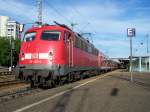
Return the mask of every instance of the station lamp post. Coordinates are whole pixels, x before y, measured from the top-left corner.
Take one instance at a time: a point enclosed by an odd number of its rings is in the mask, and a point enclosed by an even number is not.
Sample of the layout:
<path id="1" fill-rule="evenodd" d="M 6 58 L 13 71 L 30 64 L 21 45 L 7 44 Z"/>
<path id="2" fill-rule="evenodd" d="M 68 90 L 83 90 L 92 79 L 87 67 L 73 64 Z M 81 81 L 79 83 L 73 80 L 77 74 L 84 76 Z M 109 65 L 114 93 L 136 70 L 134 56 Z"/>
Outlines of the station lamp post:
<path id="1" fill-rule="evenodd" d="M 136 32 L 135 28 L 127 28 L 127 37 L 131 38 L 130 39 L 130 78 L 131 82 L 133 82 L 133 78 L 132 69 L 132 37 L 135 37 L 135 33 L 136 35 L 135 30 Z"/>

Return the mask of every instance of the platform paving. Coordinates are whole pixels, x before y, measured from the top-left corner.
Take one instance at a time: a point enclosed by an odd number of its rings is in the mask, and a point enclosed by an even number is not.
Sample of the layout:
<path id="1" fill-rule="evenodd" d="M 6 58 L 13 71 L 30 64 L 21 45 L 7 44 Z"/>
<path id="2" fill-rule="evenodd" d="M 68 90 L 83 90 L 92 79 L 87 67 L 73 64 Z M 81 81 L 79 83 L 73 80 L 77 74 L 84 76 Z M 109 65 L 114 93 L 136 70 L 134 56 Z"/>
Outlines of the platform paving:
<path id="1" fill-rule="evenodd" d="M 133 73 L 133 80 L 135 82 L 130 82 L 130 74 L 127 72 L 121 72 L 119 69 L 118 71 L 114 71 L 110 73 L 105 74 L 105 76 L 101 75 L 97 76 L 70 84 L 55 88 L 47 90 L 45 90 L 42 92 L 32 95 L 17 98 L 0 104 L 0 112 L 150 112 L 150 73 Z"/>

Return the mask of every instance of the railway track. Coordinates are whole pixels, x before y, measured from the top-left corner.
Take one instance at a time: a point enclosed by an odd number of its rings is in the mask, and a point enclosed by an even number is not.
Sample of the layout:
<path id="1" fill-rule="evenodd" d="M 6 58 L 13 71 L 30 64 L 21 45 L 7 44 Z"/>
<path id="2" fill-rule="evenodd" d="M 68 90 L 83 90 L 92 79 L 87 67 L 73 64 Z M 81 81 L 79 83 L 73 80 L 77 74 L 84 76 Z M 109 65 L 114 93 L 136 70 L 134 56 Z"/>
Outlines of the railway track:
<path id="1" fill-rule="evenodd" d="M 11 75 L 12 73 L 12 71 L 8 71 L 10 70 L 8 68 L 4 68 L 0 67 L 0 75 Z"/>
<path id="2" fill-rule="evenodd" d="M 30 84 L 28 84 L 15 80 L 11 81 L 0 82 L 0 102 L 2 102 L 10 100 L 17 97 L 28 95 L 35 94 L 43 91 L 47 89 L 36 88 L 32 88 L 31 89 Z M 9 90 L 7 91 L 5 91 L 3 92 L 2 93 L 1 88 L 5 88 Z M 61 85 L 58 85 L 55 87 L 59 86 Z M 64 82 L 63 86 L 65 84 Z M 16 89 L 13 89 L 14 88 Z"/>
<path id="3" fill-rule="evenodd" d="M 14 98 L 16 98 L 21 96 L 30 95 L 28 94 L 38 93 L 40 89 L 34 88 L 30 88 L 30 84 L 26 84 L 26 83 L 14 80 L 12 81 L 8 81 L 0 82 L 0 102 L 2 102 L 10 100 Z"/>
<path id="4" fill-rule="evenodd" d="M 10 81 L 4 81 L 0 82 L 0 88 L 6 86 L 12 85 L 16 85 L 22 83 L 24 83 L 16 80 L 12 80 Z"/>
<path id="5" fill-rule="evenodd" d="M 38 88 L 32 88 L 25 86 L 27 87 L 19 88 L 18 89 L 14 91 L 8 92 L 1 94 L 0 92 L 0 103 L 3 103 L 16 98 L 23 97 L 29 95 L 38 94 L 36 93 L 43 92 L 43 90 Z"/>
<path id="6" fill-rule="evenodd" d="M 0 71 L 0 75 L 12 75 L 12 72 L 10 71 Z"/>

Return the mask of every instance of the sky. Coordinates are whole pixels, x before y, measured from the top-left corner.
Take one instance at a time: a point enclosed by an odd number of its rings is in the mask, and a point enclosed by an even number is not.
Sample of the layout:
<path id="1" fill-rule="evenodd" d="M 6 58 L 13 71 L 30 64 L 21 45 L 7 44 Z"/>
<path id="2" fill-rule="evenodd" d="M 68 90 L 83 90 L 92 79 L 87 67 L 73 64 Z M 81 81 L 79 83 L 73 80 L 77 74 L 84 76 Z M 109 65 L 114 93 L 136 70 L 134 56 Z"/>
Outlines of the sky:
<path id="1" fill-rule="evenodd" d="M 90 39 L 97 48 L 106 55 L 107 55 L 111 58 L 128 58 L 130 54 L 130 40 L 127 36 L 127 28 L 136 28 L 136 37 L 132 37 L 133 45 L 133 55 L 138 56 L 143 56 L 147 55 L 147 41 L 146 34 L 150 34 L 150 0 L 43 0 L 43 8 L 42 17 L 44 23 L 53 24 L 53 21 L 56 21 L 60 23 L 65 24 L 69 26 L 73 23 L 77 25 L 74 26 L 74 31 L 81 33 L 91 33 L 91 36 L 85 34 L 85 37 Z M 0 15 L 9 16 L 13 20 L 15 20 L 21 23 L 30 23 L 37 21 L 37 7 L 36 0 L 0 0 Z M 24 27 L 27 29 L 31 26 L 28 24 Z M 150 42 L 150 39 L 147 40 Z M 149 47 L 150 50 L 150 44 Z"/>

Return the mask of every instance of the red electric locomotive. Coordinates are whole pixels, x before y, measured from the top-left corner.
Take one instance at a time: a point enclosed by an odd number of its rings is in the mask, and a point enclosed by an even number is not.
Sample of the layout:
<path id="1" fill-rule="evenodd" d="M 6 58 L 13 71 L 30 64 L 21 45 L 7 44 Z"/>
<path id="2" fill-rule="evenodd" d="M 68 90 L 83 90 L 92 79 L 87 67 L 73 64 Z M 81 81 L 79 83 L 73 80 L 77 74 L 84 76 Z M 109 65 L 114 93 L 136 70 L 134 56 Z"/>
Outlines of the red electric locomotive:
<path id="1" fill-rule="evenodd" d="M 99 52 L 89 41 L 85 39 L 80 35 L 76 33 L 75 33 L 66 26 L 64 25 L 56 24 L 58 25 L 44 25 L 40 27 L 34 27 L 29 29 L 25 34 L 22 42 L 21 45 L 19 57 L 19 65 L 17 71 L 17 77 L 23 80 L 31 81 L 32 85 L 36 84 L 49 85 L 53 85 L 56 83 L 60 82 L 64 79 L 66 80 L 70 80 L 78 78 L 81 78 L 81 74 L 85 74 L 89 71 L 98 71 L 99 69 L 99 63 L 103 63 L 99 61 Z"/>

